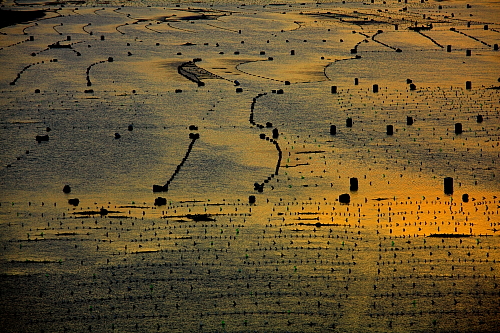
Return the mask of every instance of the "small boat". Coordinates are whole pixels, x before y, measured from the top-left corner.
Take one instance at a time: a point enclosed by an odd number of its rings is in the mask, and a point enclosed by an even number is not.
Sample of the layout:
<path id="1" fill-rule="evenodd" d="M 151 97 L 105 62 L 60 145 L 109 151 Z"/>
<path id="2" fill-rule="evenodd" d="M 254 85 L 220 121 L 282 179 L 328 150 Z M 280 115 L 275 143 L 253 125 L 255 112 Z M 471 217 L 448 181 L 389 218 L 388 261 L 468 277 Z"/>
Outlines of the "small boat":
<path id="1" fill-rule="evenodd" d="M 60 44 L 59 40 L 58 42 L 48 45 L 48 47 L 52 49 L 57 48 L 70 48 L 70 49 L 73 47 L 69 44 Z"/>
<path id="2" fill-rule="evenodd" d="M 434 27 L 432 26 L 434 25 L 430 24 L 426 26 L 412 26 L 408 27 L 408 29 L 414 31 L 418 32 L 424 30 L 430 30 Z"/>

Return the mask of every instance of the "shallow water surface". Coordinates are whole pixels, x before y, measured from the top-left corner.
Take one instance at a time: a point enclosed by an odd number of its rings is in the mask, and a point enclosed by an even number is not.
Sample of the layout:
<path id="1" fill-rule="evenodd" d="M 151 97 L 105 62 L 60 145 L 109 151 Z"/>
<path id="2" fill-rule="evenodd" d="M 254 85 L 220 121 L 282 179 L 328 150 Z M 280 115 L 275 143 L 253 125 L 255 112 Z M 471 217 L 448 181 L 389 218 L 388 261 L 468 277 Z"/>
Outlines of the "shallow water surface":
<path id="1" fill-rule="evenodd" d="M 499 2 L 438 1 L 393 1 L 312 3 L 222 2 L 173 3 L 163 2 L 86 2 L 62 5 L 28 2 L 48 13 L 43 19 L 0 28 L 0 148 L 0 242 L 1 324 L 6 332 L 256 332 L 495 332 L 500 323 L 498 188 L 499 134 Z M 17 11 L 31 9 L 26 2 L 5 3 Z M 432 29 L 416 32 L 408 28 L 433 24 Z M 452 189 L 445 189 L 445 178 L 453 181 Z M 163 186 L 164 192 L 153 192 L 153 185 Z"/>

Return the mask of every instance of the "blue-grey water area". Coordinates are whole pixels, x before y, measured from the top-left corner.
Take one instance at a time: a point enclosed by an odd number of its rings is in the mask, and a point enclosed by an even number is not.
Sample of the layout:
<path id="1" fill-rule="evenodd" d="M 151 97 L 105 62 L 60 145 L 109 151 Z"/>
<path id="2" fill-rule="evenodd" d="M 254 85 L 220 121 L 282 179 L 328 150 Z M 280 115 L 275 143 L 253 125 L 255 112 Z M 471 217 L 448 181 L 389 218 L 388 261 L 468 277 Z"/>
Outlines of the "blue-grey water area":
<path id="1" fill-rule="evenodd" d="M 41 2 L 4 0 L 2 10 L 30 11 L 43 10 L 46 15 L 26 22 L 18 12 L 15 24 L 0 28 L 0 326 L 2 332 L 498 332 L 500 325 L 499 157 L 500 131 L 500 1 L 331 1 L 327 2 L 203 1 L 199 2 L 107 1 Z"/>

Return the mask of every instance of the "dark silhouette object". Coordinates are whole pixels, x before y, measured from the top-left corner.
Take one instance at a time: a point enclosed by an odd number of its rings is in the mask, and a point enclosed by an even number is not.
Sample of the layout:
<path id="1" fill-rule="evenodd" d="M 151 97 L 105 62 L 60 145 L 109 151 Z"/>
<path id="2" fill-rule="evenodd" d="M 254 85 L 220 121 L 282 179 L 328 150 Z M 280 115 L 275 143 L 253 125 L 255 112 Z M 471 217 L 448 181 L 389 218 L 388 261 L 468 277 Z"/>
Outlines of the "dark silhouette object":
<path id="1" fill-rule="evenodd" d="M 283 89 L 279 89 L 275 92 L 278 94 L 283 94 L 284 93 Z"/>
<path id="2" fill-rule="evenodd" d="M 249 202 L 250 204 L 254 204 L 256 201 L 256 197 L 254 195 L 250 195 L 249 198 Z"/>
<path id="3" fill-rule="evenodd" d="M 153 192 L 167 192 L 170 184 L 178 173 L 179 173 L 183 165 L 188 158 L 190 153 L 193 148 L 194 144 L 196 141 L 201 136 L 197 133 L 191 133 L 190 132 L 189 137 L 191 139 L 191 143 L 189 145 L 186 153 L 180 164 L 176 167 L 176 169 L 169 179 L 166 184 L 162 186 L 160 185 L 153 185 Z"/>
<path id="4" fill-rule="evenodd" d="M 470 81 L 466 81 L 466 88 L 467 90 L 471 90 L 472 88 L 472 82 Z"/>
<path id="5" fill-rule="evenodd" d="M 261 193 L 263 192 L 264 184 L 265 183 L 261 184 L 260 184 L 256 182 L 254 184 L 254 189 L 259 192 Z"/>
<path id="6" fill-rule="evenodd" d="M 331 125 L 330 128 L 330 135 L 335 135 L 336 133 L 336 127 L 335 125 Z"/>
<path id="7" fill-rule="evenodd" d="M 352 117 L 351 119 L 350 117 L 346 119 L 346 127 L 351 127 L 353 126 L 353 122 Z"/>
<path id="8" fill-rule="evenodd" d="M 462 200 L 464 203 L 469 202 L 469 195 L 467 194 L 463 194 L 462 196 Z"/>
<path id="9" fill-rule="evenodd" d="M 115 139 L 120 139 L 121 137 L 122 136 L 118 133 L 115 133 L 114 136 Z"/>
<path id="10" fill-rule="evenodd" d="M 69 194 L 71 191 L 71 187 L 69 185 L 65 185 L 63 188 L 63 192 L 67 194 Z"/>
<path id="11" fill-rule="evenodd" d="M 379 88 L 378 84 L 374 84 L 373 87 L 373 91 L 374 93 L 378 93 L 379 89 Z"/>
<path id="12" fill-rule="evenodd" d="M 284 85 L 290 85 L 290 81 L 284 81 Z"/>
<path id="13" fill-rule="evenodd" d="M 454 194 L 453 193 L 453 178 L 451 177 L 445 177 L 444 180 L 444 193 L 448 195 Z"/>
<path id="14" fill-rule="evenodd" d="M 272 135 L 273 139 L 277 139 L 279 137 L 279 133 L 278 129 L 274 128 L 272 132 Z"/>
<path id="15" fill-rule="evenodd" d="M 39 143 L 43 141 L 49 141 L 49 136 L 47 135 L 37 135 L 36 137 L 36 141 Z"/>
<path id="16" fill-rule="evenodd" d="M 357 85 L 359 84 L 359 79 L 357 78 L 354 79 L 354 84 Z"/>
<path id="17" fill-rule="evenodd" d="M 410 90 L 412 91 L 416 90 L 416 85 L 412 83 L 410 85 Z"/>
<path id="18" fill-rule="evenodd" d="M 134 129 L 132 124 L 131 124 L 129 125 L 128 126 L 128 131 L 133 131 L 133 129 Z"/>
<path id="19" fill-rule="evenodd" d="M 204 221 L 216 221 L 216 219 L 210 216 L 212 215 L 208 214 L 187 214 L 186 217 L 192 220 L 197 222 Z"/>
<path id="20" fill-rule="evenodd" d="M 277 141 L 273 141 L 274 146 L 275 145 L 278 152 L 278 158 L 276 166 L 275 173 L 274 175 L 278 175 L 279 173 L 279 169 L 281 165 L 281 162 L 283 154 L 278 142 Z M 273 177 L 273 175 L 270 176 Z"/>
<path id="21" fill-rule="evenodd" d="M 493 47 L 494 50 L 497 51 L 499 50 L 499 48 L 498 44 L 494 44 Z"/>
<path id="22" fill-rule="evenodd" d="M 167 202 L 166 198 L 161 197 L 157 197 L 154 202 L 155 207 L 156 206 L 160 206 L 168 204 L 167 203 Z"/>
<path id="23" fill-rule="evenodd" d="M 35 93 L 38 93 L 36 94 L 40 93 L 40 89 L 35 89 Z"/>
<path id="24" fill-rule="evenodd" d="M 268 128 L 272 128 L 273 126 L 271 122 L 266 122 L 266 127 Z"/>
<path id="25" fill-rule="evenodd" d="M 198 127 L 194 125 L 190 125 L 189 128 L 189 130 L 193 131 L 198 130 Z"/>
<path id="26" fill-rule="evenodd" d="M 153 185 L 153 192 L 162 192 L 166 191 L 166 188 L 164 186 L 158 185 Z"/>
<path id="27" fill-rule="evenodd" d="M 387 135 L 393 135 L 394 132 L 393 125 L 387 125 L 386 127 L 386 131 Z"/>
<path id="28" fill-rule="evenodd" d="M 357 191 L 358 189 L 358 179 L 356 178 L 350 178 L 350 191 Z"/>
<path id="29" fill-rule="evenodd" d="M 101 35 L 100 38 L 101 41 L 104 41 L 105 40 L 105 36 L 103 35 Z"/>
<path id="30" fill-rule="evenodd" d="M 477 115 L 476 119 L 477 121 L 477 123 L 482 123 L 483 121 L 483 116 L 481 115 Z"/>
<path id="31" fill-rule="evenodd" d="M 290 55 L 295 55 L 295 50 L 291 50 L 290 53 Z"/>
<path id="32" fill-rule="evenodd" d="M 471 50 L 466 50 L 466 56 L 471 56 Z"/>
<path id="33" fill-rule="evenodd" d="M 451 52 L 452 48 L 451 45 L 447 45 L 447 52 Z"/>
<path id="34" fill-rule="evenodd" d="M 73 199 L 69 199 L 68 202 L 69 204 L 74 206 L 78 206 L 80 201 L 78 198 L 71 198 Z"/>
<path id="35" fill-rule="evenodd" d="M 332 94 L 336 94 L 337 92 L 337 86 L 331 86 L 331 92 Z"/>
<path id="36" fill-rule="evenodd" d="M 409 116 L 407 116 L 407 121 L 406 119 L 407 125 L 413 125 L 414 119 L 413 121 L 413 117 Z"/>
<path id="37" fill-rule="evenodd" d="M 346 193 L 347 194 L 341 194 L 339 197 L 339 202 L 343 204 L 349 204 L 350 202 L 350 195 Z"/>
<path id="38" fill-rule="evenodd" d="M 243 92 L 243 88 L 239 87 L 240 88 L 236 88 L 236 93 L 240 93 Z"/>
<path id="39" fill-rule="evenodd" d="M 457 135 L 462 133 L 463 132 L 462 125 L 461 123 L 456 123 L 455 126 L 455 134 L 457 134 Z"/>
<path id="40" fill-rule="evenodd" d="M 108 57 L 108 62 L 113 62 L 114 61 L 113 57 Z"/>
<path id="41" fill-rule="evenodd" d="M 60 42 L 58 41 L 56 42 L 47 46 L 49 47 L 47 48 L 54 49 L 67 48 L 71 49 L 72 47 L 71 45 L 67 44 L 60 44 Z"/>

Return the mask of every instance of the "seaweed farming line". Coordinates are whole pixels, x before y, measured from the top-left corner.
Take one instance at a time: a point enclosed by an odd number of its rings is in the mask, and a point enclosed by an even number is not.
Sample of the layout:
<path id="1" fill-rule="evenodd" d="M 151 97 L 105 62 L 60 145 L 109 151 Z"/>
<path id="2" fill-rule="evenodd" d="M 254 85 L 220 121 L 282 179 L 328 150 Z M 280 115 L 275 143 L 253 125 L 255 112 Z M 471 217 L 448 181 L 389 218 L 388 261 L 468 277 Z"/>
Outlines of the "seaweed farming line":
<path id="1" fill-rule="evenodd" d="M 88 23 L 82 27 L 82 30 L 86 33 L 90 35 L 93 35 L 93 32 L 91 31 L 87 31 L 86 28 L 92 25 L 90 24 L 92 23 Z"/>
<path id="2" fill-rule="evenodd" d="M 273 81 L 280 82 L 284 83 L 286 81 L 271 78 L 262 76 L 255 74 L 251 74 L 253 73 L 246 72 L 240 69 L 239 66 L 242 65 L 249 63 L 263 61 L 273 61 L 269 59 L 260 59 L 258 60 L 254 60 L 242 62 L 238 64 L 235 68 L 239 71 L 243 73 L 251 76 L 258 77 L 264 79 Z"/>
<path id="3" fill-rule="evenodd" d="M 162 34 L 163 33 L 159 31 L 149 27 L 153 24 L 150 23 L 150 24 L 144 26 L 145 28 L 146 29 L 147 29 L 156 33 Z"/>
<path id="4" fill-rule="evenodd" d="M 436 40 L 429 36 L 425 34 L 420 31 L 414 31 L 416 32 L 422 36 L 428 39 L 434 43 L 436 45 L 441 48 L 443 48 L 445 47 L 436 41 Z"/>
<path id="5" fill-rule="evenodd" d="M 446 296 L 478 296 L 483 295 L 483 293 L 478 291 L 474 292 L 470 291 L 471 292 L 462 292 L 458 291 L 450 292 L 445 292 L 438 291 L 434 292 L 416 292 L 410 293 L 408 292 L 404 293 L 398 292 L 400 293 L 395 293 L 375 294 L 370 297 L 382 299 L 383 298 L 396 297 L 419 297 L 438 298 Z M 484 292 L 485 296 L 500 296 L 500 291 L 496 292 Z"/>
<path id="6" fill-rule="evenodd" d="M 257 124 L 254 120 L 254 115 L 255 105 L 257 101 L 257 99 L 268 94 L 266 93 L 259 93 L 257 96 L 252 99 L 252 102 L 250 108 L 250 115 L 249 120 L 250 124 L 256 126 L 260 128 L 264 128 L 264 125 Z"/>
<path id="7" fill-rule="evenodd" d="M 328 64 L 324 66 L 323 70 L 323 74 L 327 79 L 328 81 L 332 81 L 332 80 L 327 74 L 327 69 L 336 63 L 341 61 L 345 61 L 359 59 L 361 58 L 358 56 L 357 56 L 353 58 L 335 59 L 335 61 L 331 62 Z M 318 82 L 320 82 L 319 80 Z"/>
<path id="8" fill-rule="evenodd" d="M 78 8 L 73 8 L 71 11 L 72 13 L 76 15 L 83 16 L 83 15 L 78 12 Z"/>
<path id="9" fill-rule="evenodd" d="M 167 192 L 169 187 L 171 183 L 174 179 L 175 177 L 180 171 L 183 165 L 189 156 L 197 139 L 200 137 L 198 133 L 190 133 L 189 137 L 191 140 L 186 153 L 181 162 L 176 168 L 176 169 L 169 179 L 166 183 L 166 184 L 162 186 L 160 185 L 153 185 L 153 192 Z M 161 202 L 166 204 L 166 200 L 161 200 Z"/>
<path id="10" fill-rule="evenodd" d="M 4 47 L 0 47 L 0 50 L 6 49 L 10 47 L 16 46 L 29 41 L 33 41 L 32 37 L 28 38 L 24 40 L 20 41 L 16 43 L 11 44 Z"/>
<path id="11" fill-rule="evenodd" d="M 173 26 L 171 23 L 167 23 L 167 27 L 168 26 L 173 29 L 179 30 L 192 33 L 199 33 L 196 31 L 186 29 Z"/>
<path id="12" fill-rule="evenodd" d="M 475 37 L 458 30 L 459 29 L 454 28 L 450 28 L 450 31 L 452 31 L 463 35 L 481 43 L 484 45 L 489 46 L 487 47 L 491 47 L 493 46 Z M 498 48 L 498 43 L 497 45 L 497 50 Z"/>
<path id="13" fill-rule="evenodd" d="M 214 316 L 218 317 L 222 315 L 226 316 L 239 315 L 283 315 L 308 316 L 331 317 L 337 317 L 341 318 L 344 314 L 340 313 L 305 311 L 271 310 L 262 310 L 256 311 L 247 310 L 243 311 L 204 312 L 199 312 L 196 317 L 202 318 L 207 317 Z M 109 317 L 104 314 L 93 315 L 91 311 L 89 315 L 72 315 L 70 314 L 66 317 L 54 319 L 31 319 L 29 323 L 33 324 L 48 323 L 65 322 L 69 322 L 74 320 L 85 321 L 89 323 L 100 321 Z M 154 318 L 173 318 L 179 316 L 176 314 L 171 314 L 157 313 L 149 314 L 121 315 L 115 315 L 113 319 L 141 319 L 146 320 Z M 113 330 L 126 325 L 118 325 L 112 324 L 108 326 Z M 144 298 L 134 297 L 137 299 L 148 299 L 152 301 L 153 297 L 144 296 Z M 172 307 L 179 311 L 181 307 L 178 303 Z M 301 324 L 295 324 L 289 321 L 288 326 L 297 325 L 303 325 Z M 159 324 L 153 326 L 159 330 L 162 326 Z M 316 323 L 311 322 L 306 325 L 316 326 Z M 136 322 L 135 329 L 139 329 L 141 327 Z M 107 299 L 103 298 L 101 301 L 112 300 L 111 298 Z M 337 303 L 338 308 L 342 307 L 341 303 Z M 245 325 L 249 324 L 248 320 L 244 320 Z M 203 329 L 203 323 L 200 323 L 200 329 Z M 90 325 L 88 329 L 92 332 L 92 326 Z M 225 327 L 225 321 L 221 327 Z M 98 310 L 101 307 L 95 306 Z M 170 325 L 169 330 L 173 328 Z M 445 313 L 444 312 L 435 312 L 438 313 Z M 470 313 L 478 313 L 472 311 Z M 130 299 L 124 299 L 128 301 Z M 216 304 L 214 307 L 217 308 Z M 469 313 L 468 311 L 463 312 Z"/>
<path id="14" fill-rule="evenodd" d="M 241 30 L 235 30 L 227 28 L 217 26 L 212 24 L 206 23 L 206 25 L 219 29 L 228 31 L 236 33 L 241 34 Z"/>
<path id="15" fill-rule="evenodd" d="M 112 62 L 115 60 L 111 57 L 110 57 L 106 60 L 104 60 L 96 62 L 87 67 L 86 72 L 86 77 L 87 85 L 88 87 L 92 86 L 92 83 L 90 79 L 90 71 L 94 65 L 100 64 L 108 62 Z"/>
<path id="16" fill-rule="evenodd" d="M 57 30 L 56 27 L 61 26 L 63 26 L 63 23 L 60 23 L 60 24 L 52 26 L 52 29 L 57 33 L 60 35 L 62 35 L 62 33 Z"/>
<path id="17" fill-rule="evenodd" d="M 125 300 L 129 301 L 146 300 L 165 300 L 168 296 L 168 294 L 159 295 L 143 294 L 142 295 L 116 296 L 112 296 L 97 298 L 88 298 L 74 299 L 70 301 L 58 301 L 53 303 L 54 305 L 75 304 L 90 302 L 94 303 L 99 302 Z M 263 292 L 252 292 L 255 298 L 260 297 L 264 298 L 284 297 L 282 298 L 305 296 L 307 292 L 278 292 L 267 291 Z M 324 299 L 348 299 L 351 294 L 341 293 L 308 292 L 307 296 L 320 297 Z M 231 298 L 248 296 L 250 294 L 248 293 L 231 293 L 206 296 L 207 299 L 220 300 Z M 179 278 L 166 279 L 148 279 L 149 281 L 136 280 L 122 281 L 122 283 L 139 283 L 172 282 L 183 281 Z M 185 278 L 183 282 L 206 282 L 210 279 L 194 278 Z M 197 290 L 191 290 L 190 296 L 184 296 L 189 298 L 198 296 Z M 247 309 L 246 314 L 256 314 L 252 311 Z M 234 281 L 233 277 L 228 280 Z M 86 285 L 78 285 L 82 287 Z M 251 285 L 250 289 L 254 289 Z M 110 283 L 111 286 L 114 283 Z M 291 310 L 289 313 L 292 314 Z"/>
<path id="18" fill-rule="evenodd" d="M 128 25 L 127 21 L 126 23 L 119 25 L 115 26 L 115 30 L 121 34 L 123 35 L 126 33 L 124 32 L 123 32 L 118 28 L 128 26 Z M 133 21 L 136 22 L 138 21 Z"/>
<path id="19" fill-rule="evenodd" d="M 36 22 L 35 24 L 27 26 L 28 27 L 24 27 L 22 31 L 24 35 L 25 33 L 25 35 L 27 34 L 26 31 L 29 27 L 30 28 L 37 26 Z M 1 34 L 8 35 L 4 33 L 3 33 Z"/>
<path id="20" fill-rule="evenodd" d="M 105 11 L 106 8 L 102 7 L 104 8 L 99 8 L 93 11 L 94 14 L 100 16 L 102 16 L 97 13 L 99 11 Z"/>
<path id="21" fill-rule="evenodd" d="M 374 38 L 383 33 L 383 30 L 378 30 L 375 34 L 371 36 L 371 39 L 376 42 L 393 50 L 397 52 L 401 52 L 403 51 L 399 48 L 394 47 L 380 41 Z"/>
<path id="22" fill-rule="evenodd" d="M 272 174 L 262 183 L 254 182 L 254 190 L 259 192 L 263 192 L 264 186 L 272 179 L 279 174 L 279 169 L 281 165 L 282 155 L 282 151 L 277 140 L 279 136 L 279 132 L 277 128 L 272 129 L 272 138 L 269 137 L 262 133 L 259 136 L 260 139 L 268 141 L 274 145 L 278 153 L 278 157 L 274 174 Z M 250 110 L 249 122 L 253 125 L 260 129 L 273 127 L 272 123 L 268 122 L 267 121 L 266 126 L 258 124 L 254 121 L 255 105 L 258 98 L 262 97 L 267 95 L 267 93 L 260 93 L 252 99 Z M 250 201 L 255 202 L 255 198 L 256 197 L 252 196 Z M 283 90 L 279 89 L 279 93 L 282 94 Z M 274 188 L 272 185 L 271 187 L 273 190 Z"/>
<path id="23" fill-rule="evenodd" d="M 15 79 L 8 84 L 12 85 L 16 85 L 16 82 L 20 79 L 22 74 L 30 68 L 36 65 L 44 64 L 46 62 L 42 60 L 42 61 L 30 64 L 24 67 L 23 68 L 17 75 Z M 50 59 L 49 62 L 57 62 L 57 60 L 55 59 Z"/>

